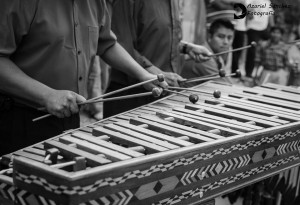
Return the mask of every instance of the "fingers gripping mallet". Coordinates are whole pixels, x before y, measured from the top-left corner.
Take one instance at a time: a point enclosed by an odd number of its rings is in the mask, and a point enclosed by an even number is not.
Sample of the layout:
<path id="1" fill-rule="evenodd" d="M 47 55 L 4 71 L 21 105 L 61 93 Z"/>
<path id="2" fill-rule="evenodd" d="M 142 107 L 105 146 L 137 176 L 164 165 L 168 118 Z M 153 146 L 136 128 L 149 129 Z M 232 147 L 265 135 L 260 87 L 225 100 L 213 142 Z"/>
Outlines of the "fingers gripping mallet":
<path id="1" fill-rule="evenodd" d="M 143 85 L 149 83 L 153 82 L 157 80 L 162 83 L 165 79 L 163 74 L 158 74 L 156 78 L 145 81 L 117 90 L 111 92 L 88 100 L 84 102 L 77 104 L 80 105 L 89 104 L 99 102 L 109 101 L 116 100 L 126 99 L 130 98 L 146 96 L 147 95 L 151 95 L 155 96 L 158 95 L 159 89 L 154 91 L 155 93 L 150 92 L 148 93 L 144 93 L 136 94 L 128 96 L 124 96 L 112 98 L 108 98 L 104 99 L 103 98 L 120 92 Z M 34 119 L 31 121 L 35 122 L 46 118 L 52 116 L 51 114 L 47 114 L 40 117 Z M 39 110 L 43 110 L 46 108 L 42 108 Z"/>

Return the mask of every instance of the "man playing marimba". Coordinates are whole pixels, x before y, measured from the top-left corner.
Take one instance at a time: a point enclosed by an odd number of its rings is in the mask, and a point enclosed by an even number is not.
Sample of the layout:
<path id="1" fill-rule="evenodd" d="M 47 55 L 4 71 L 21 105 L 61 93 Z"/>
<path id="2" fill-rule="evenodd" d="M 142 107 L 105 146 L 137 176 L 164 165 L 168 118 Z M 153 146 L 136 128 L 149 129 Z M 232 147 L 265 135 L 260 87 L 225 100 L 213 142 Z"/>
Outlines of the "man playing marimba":
<path id="1" fill-rule="evenodd" d="M 207 61 L 202 63 L 198 63 L 190 61 L 186 62 L 183 70 L 181 75 L 185 78 L 191 78 L 209 75 L 214 74 L 218 74 L 219 69 L 224 69 L 228 74 L 231 70 L 232 53 L 227 53 L 222 55 L 214 57 Z M 234 26 L 229 20 L 217 19 L 211 25 L 209 31 L 208 39 L 205 45 L 208 49 L 214 53 L 218 53 L 229 50 L 231 48 L 234 36 Z"/>
<path id="2" fill-rule="evenodd" d="M 181 42 L 182 32 L 181 34 L 180 11 L 180 0 L 140 0 L 136 1 L 128 0 L 114 0 L 116 1 L 106 0 L 112 2 L 112 29 L 118 38 L 120 43 L 133 57 L 138 62 L 148 71 L 154 74 L 163 73 L 168 84 L 172 86 L 178 86 L 178 81 L 182 80 L 180 74 L 182 67 L 182 63 L 180 53 L 184 53 L 198 62 L 209 59 L 201 54 L 209 55 L 210 53 L 205 47 L 189 43 Z M 104 118 L 108 117 L 137 107 L 151 102 L 155 100 L 152 96 L 145 97 L 112 102 L 104 102 Z M 110 92 L 125 87 L 134 83 L 135 81 L 132 77 L 122 71 L 112 70 L 111 77 L 111 81 L 106 92 Z M 144 92 L 143 88 L 137 88 L 124 93 L 123 91 L 122 95 Z"/>
<path id="3" fill-rule="evenodd" d="M 92 58 L 97 54 L 114 67 L 122 70 L 140 81 L 152 79 L 156 77 L 146 71 L 132 59 L 130 55 L 117 43 L 114 35 L 110 30 L 110 21 L 105 0 L 94 1 L 66 0 L 7 0 L 1 1 L 0 12 L 0 100 L 1 104 L 0 111 L 0 156 L 59 134 L 68 129 L 79 127 L 78 103 L 85 101 L 87 80 Z M 46 108 L 49 113 L 63 119 L 52 117 L 33 123 L 32 119 L 44 113 L 31 107 L 42 107 Z M 145 88 L 150 89 L 157 86 L 153 83 L 148 83 Z M 166 86 L 166 83 L 161 83 L 160 86 Z"/>

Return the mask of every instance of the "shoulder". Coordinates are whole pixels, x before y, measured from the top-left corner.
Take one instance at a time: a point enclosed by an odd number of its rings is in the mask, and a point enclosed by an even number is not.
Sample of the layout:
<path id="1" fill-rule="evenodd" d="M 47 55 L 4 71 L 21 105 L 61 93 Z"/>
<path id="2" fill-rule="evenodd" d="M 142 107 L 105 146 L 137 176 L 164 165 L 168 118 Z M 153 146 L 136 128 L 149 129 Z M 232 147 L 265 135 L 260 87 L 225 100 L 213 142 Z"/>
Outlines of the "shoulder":
<path id="1" fill-rule="evenodd" d="M 11 21 L 8 19 L 17 19 L 23 22 L 32 20 L 32 19 L 36 12 L 38 8 L 39 4 L 41 0 L 1 0 L 0 13 L 0 24 L 2 25 L 6 25 L 8 21 Z"/>
<path id="2" fill-rule="evenodd" d="M 40 1 L 41 0 L 3 0 L 2 2 L 1 0 L 1 5 L 0 9 L 2 10 L 6 9 L 6 13 L 12 12 L 16 10 L 22 11 L 26 11 L 34 9 L 36 9 Z"/>

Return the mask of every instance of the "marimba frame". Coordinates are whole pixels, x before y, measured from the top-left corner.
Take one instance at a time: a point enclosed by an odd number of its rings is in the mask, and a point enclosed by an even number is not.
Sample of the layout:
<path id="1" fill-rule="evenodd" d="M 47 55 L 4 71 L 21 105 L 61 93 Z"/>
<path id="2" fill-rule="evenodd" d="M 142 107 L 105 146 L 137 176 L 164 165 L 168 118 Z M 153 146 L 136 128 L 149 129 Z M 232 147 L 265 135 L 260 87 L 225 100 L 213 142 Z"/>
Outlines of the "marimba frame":
<path id="1" fill-rule="evenodd" d="M 187 102 L 181 102 L 182 98 L 178 99 L 175 94 L 150 105 L 141 107 L 96 123 L 94 126 L 109 124 L 118 121 L 134 118 L 138 115 L 143 115 L 132 122 L 137 125 L 148 121 L 152 131 L 157 131 L 158 127 L 154 117 L 147 118 L 142 114 L 155 112 L 155 108 L 160 107 L 161 111 L 157 111 L 161 116 L 166 117 L 166 124 L 162 124 L 168 129 L 172 128 L 175 136 L 188 134 L 194 145 L 184 146 L 171 150 L 159 152 L 126 160 L 107 164 L 76 172 L 70 172 L 59 169 L 22 157 L 15 157 L 14 162 L 14 185 L 20 189 L 19 193 L 25 190 L 32 193 L 31 198 L 37 198 L 41 197 L 55 204 L 83 204 L 96 203 L 100 204 L 106 202 L 124 204 L 189 204 L 203 202 L 222 194 L 230 192 L 268 177 L 287 169 L 299 165 L 300 161 L 299 147 L 300 123 L 297 119 L 299 111 L 282 117 L 272 118 L 268 115 L 256 120 L 264 129 L 246 123 L 252 120 L 251 116 L 245 116 L 245 124 L 245 128 L 252 128 L 257 130 L 234 134 L 225 137 L 213 131 L 215 127 L 202 121 L 199 126 L 211 129 L 212 132 L 207 132 L 206 136 L 199 137 L 202 132 L 177 130 L 169 125 L 181 127 L 180 123 L 195 122 L 179 116 L 178 112 L 173 113 L 169 112 L 173 107 L 184 107 Z M 225 94 L 227 90 L 233 90 L 225 86 L 220 100 L 211 99 L 211 102 L 215 101 L 224 104 L 220 107 L 220 115 L 224 117 L 231 108 L 226 106 Z M 231 116 L 241 121 L 243 110 L 237 110 Z M 208 107 L 218 105 L 209 103 L 207 107 L 193 108 L 199 111 L 207 109 L 208 115 L 212 110 Z M 205 86 L 213 88 L 220 84 L 206 83 Z M 208 137 L 219 136 L 217 140 L 207 140 Z M 166 116 L 168 112 L 175 118 L 170 121 L 170 117 Z M 106 128 L 100 128 L 98 134 L 104 132 Z M 284 105 L 293 107 L 294 103 L 288 103 Z M 81 131 L 91 131 L 91 125 L 90 127 Z M 290 123 L 285 123 L 286 118 L 290 119 Z M 20 202 L 23 197 L 15 197 Z M 265 105 L 266 110 L 272 108 Z M 52 139 L 57 140 L 62 135 Z M 172 120 L 177 120 L 175 125 Z M 254 102 L 252 106 L 258 106 Z M 245 109 L 240 105 L 239 109 Z M 237 88 L 238 93 L 242 90 Z M 201 139 L 206 142 L 200 143 Z M 186 127 L 190 130 L 196 129 Z"/>

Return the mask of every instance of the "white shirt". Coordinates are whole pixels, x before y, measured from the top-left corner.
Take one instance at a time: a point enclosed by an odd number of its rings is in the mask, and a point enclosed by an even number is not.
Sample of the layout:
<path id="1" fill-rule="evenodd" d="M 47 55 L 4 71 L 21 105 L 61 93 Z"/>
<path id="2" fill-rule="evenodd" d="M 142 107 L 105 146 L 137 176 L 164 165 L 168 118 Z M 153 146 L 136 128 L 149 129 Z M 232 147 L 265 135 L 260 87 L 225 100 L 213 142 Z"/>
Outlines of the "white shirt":
<path id="1" fill-rule="evenodd" d="M 247 21 L 247 28 L 259 31 L 265 30 L 267 28 L 269 20 L 269 15 L 265 15 L 265 14 L 263 15 L 253 15 L 253 17 L 252 19 L 248 18 Z M 272 11 L 272 8 L 269 8 L 270 4 L 271 4 L 270 0 L 246 0 L 246 6 L 248 11 L 253 10 L 251 11 L 260 12 L 268 12 Z M 254 5 L 266 5 L 266 8 L 248 8 L 248 6 L 249 4 Z M 249 17 L 248 15 L 247 17 Z"/>
<path id="2" fill-rule="evenodd" d="M 242 18 L 244 19 L 236 19 L 235 22 L 235 30 L 240 31 L 246 31 L 247 29 L 246 22 L 246 18 Z"/>

